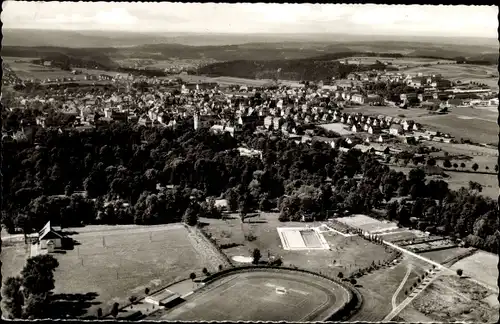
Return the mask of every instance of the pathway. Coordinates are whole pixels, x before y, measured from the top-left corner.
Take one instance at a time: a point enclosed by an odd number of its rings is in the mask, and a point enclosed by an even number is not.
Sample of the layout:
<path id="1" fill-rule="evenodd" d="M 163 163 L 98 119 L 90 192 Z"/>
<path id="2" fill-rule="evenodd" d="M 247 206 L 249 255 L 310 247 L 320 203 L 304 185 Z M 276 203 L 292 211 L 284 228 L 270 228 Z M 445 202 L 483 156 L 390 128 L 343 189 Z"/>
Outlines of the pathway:
<path id="1" fill-rule="evenodd" d="M 205 261 L 204 263 L 211 266 L 211 271 L 214 272 L 218 271 L 219 264 L 226 268 L 231 267 L 231 265 L 226 259 L 208 239 L 202 234 L 198 228 L 186 226 L 188 233 L 188 237 L 192 244 L 194 248 L 198 253 L 201 258 Z"/>
<path id="2" fill-rule="evenodd" d="M 400 304 L 389 313 L 381 322 L 389 322 L 395 317 L 407 306 L 423 291 L 442 273 L 443 269 L 438 269 L 433 271 L 431 270 L 430 274 L 420 285 L 416 287 L 408 297 Z"/>
<path id="3" fill-rule="evenodd" d="M 409 264 L 408 267 L 407 271 L 405 276 L 401 282 L 399 287 L 397 289 L 393 295 L 392 300 L 392 305 L 393 309 L 397 308 L 397 297 L 403 288 L 411 273 L 412 269 L 412 264 Z"/>

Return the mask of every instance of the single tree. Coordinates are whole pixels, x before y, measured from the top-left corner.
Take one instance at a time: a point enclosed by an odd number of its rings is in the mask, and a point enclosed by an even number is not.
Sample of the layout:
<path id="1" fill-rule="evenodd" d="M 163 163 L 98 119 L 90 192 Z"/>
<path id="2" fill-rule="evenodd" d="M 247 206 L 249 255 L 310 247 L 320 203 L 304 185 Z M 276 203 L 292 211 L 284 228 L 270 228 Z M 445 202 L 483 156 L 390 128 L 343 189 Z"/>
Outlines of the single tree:
<path id="1" fill-rule="evenodd" d="M 252 255 L 253 259 L 252 263 L 255 264 L 259 264 L 259 262 L 261 258 L 261 254 L 260 250 L 256 248 L 255 250 L 254 248 Z"/>
<path id="2" fill-rule="evenodd" d="M 207 268 L 203 268 L 202 271 L 202 273 L 206 276 L 208 276 L 209 273 Z"/>
<path id="3" fill-rule="evenodd" d="M 466 164 L 462 162 L 460 165 L 460 166 L 462 169 L 466 167 Z"/>
<path id="4" fill-rule="evenodd" d="M 472 169 L 476 172 L 477 171 L 479 167 L 477 163 L 475 163 L 472 165 Z"/>
<path id="5" fill-rule="evenodd" d="M 353 278 L 350 280 L 350 282 L 352 285 L 356 285 L 357 284 L 357 280 Z"/>
<path id="6" fill-rule="evenodd" d="M 457 275 L 461 277 L 463 274 L 463 270 L 461 269 L 457 269 L 456 274 L 457 272 Z"/>
<path id="7" fill-rule="evenodd" d="M 192 272 L 192 274 L 191 272 L 189 277 L 193 282 L 196 278 L 196 274 Z"/>
<path id="8" fill-rule="evenodd" d="M 458 168 L 458 164 L 456 163 L 454 163 L 453 166 L 453 168 L 456 168 L 454 169 Z"/>
<path id="9" fill-rule="evenodd" d="M 495 172 L 498 172 L 499 168 L 497 163 L 494 167 Z"/>
<path id="10" fill-rule="evenodd" d="M 119 311 L 119 303 L 117 303 L 115 302 L 112 307 L 111 314 L 116 320 L 117 315 L 118 317 Z"/>
<path id="11" fill-rule="evenodd" d="M 338 278 L 341 279 L 343 279 L 344 276 L 342 272 L 339 272 L 338 274 Z"/>
<path id="12" fill-rule="evenodd" d="M 50 254 L 46 254 L 44 255 L 40 255 L 30 258 L 21 272 L 25 294 L 45 294 L 50 292 L 54 287 L 54 272 L 60 263 Z"/>
<path id="13" fill-rule="evenodd" d="M 133 295 L 129 297 L 129 301 L 132 305 L 133 304 L 137 301 L 137 297 Z"/>
<path id="14" fill-rule="evenodd" d="M 445 160 L 443 163 L 443 167 L 446 168 L 450 168 L 452 165 L 450 161 L 449 160 Z"/>
<path id="15" fill-rule="evenodd" d="M 145 290 L 145 294 L 148 295 L 149 295 L 150 289 L 146 287 Z"/>
<path id="16" fill-rule="evenodd" d="M 222 271 L 223 270 L 223 266 L 221 265 L 218 266 L 219 271 Z"/>
<path id="17" fill-rule="evenodd" d="M 103 313 L 102 308 L 98 308 L 97 311 L 97 318 L 100 319 L 103 315 Z"/>

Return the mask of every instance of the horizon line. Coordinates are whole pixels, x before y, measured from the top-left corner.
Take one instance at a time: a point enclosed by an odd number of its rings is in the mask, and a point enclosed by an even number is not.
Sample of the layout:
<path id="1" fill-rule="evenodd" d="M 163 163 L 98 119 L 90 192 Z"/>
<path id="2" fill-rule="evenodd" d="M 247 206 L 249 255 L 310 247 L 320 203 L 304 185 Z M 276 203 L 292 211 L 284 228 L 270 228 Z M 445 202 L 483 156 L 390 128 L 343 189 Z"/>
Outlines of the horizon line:
<path id="1" fill-rule="evenodd" d="M 30 30 L 43 31 L 66 32 L 100 32 L 104 33 L 108 32 L 119 33 L 148 34 L 170 33 L 173 34 L 186 34 L 205 35 L 205 34 L 220 35 L 285 35 L 289 36 L 294 35 L 300 36 L 301 35 L 334 35 L 357 36 L 366 36 L 393 37 L 398 38 L 411 37 L 434 38 L 461 38 L 468 39 L 472 38 L 477 39 L 498 39 L 492 36 L 464 36 L 458 35 L 454 36 L 450 35 L 418 35 L 412 34 L 402 35 L 380 34 L 358 33 L 342 33 L 320 32 L 309 32 L 299 33 L 293 32 L 289 33 L 285 32 L 254 32 L 250 33 L 242 32 L 214 32 L 208 31 L 204 32 L 190 31 L 145 31 L 123 30 L 119 30 L 109 29 L 105 30 L 99 29 L 64 29 L 42 28 L 5 27 L 2 27 L 3 30 Z"/>

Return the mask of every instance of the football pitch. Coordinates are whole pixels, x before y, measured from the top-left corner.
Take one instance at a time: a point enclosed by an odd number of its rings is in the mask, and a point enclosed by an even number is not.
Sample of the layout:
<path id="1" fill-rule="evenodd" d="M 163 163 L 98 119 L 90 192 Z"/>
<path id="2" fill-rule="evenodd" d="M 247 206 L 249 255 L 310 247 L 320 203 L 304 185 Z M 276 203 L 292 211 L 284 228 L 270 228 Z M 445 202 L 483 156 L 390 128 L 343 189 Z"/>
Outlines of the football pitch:
<path id="1" fill-rule="evenodd" d="M 202 321 L 219 321 L 223 320 L 238 321 L 311 321 L 328 319 L 350 301 L 352 295 L 346 288 L 332 281 L 311 274 L 282 269 L 278 271 L 274 270 L 261 270 L 232 273 L 208 285 L 185 302 L 163 316 L 161 320 Z"/>

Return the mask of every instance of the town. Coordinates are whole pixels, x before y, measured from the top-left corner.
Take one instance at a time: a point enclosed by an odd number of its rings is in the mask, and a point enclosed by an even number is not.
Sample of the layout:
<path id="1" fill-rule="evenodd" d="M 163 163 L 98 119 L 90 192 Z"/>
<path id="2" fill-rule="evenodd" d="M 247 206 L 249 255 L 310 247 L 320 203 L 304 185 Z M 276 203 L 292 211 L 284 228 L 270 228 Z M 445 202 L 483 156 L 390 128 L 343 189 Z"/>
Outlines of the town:
<path id="1" fill-rule="evenodd" d="M 340 43 L 305 41 L 261 41 L 262 34 L 237 42 L 229 35 L 175 36 L 164 38 L 158 34 L 79 34 L 72 31 L 48 31 L 44 42 L 51 46 L 73 38 L 82 48 L 34 47 L 19 45 L 25 38 L 38 45 L 36 37 L 12 37 L 12 35 L 36 35 L 36 31 L 6 30 L 9 42 L 2 50 L 2 178 L 2 318 L 7 319 L 38 319 L 228 321 L 466 322 L 479 323 L 498 322 L 498 126 L 499 86 L 490 81 L 498 77 L 485 49 L 479 58 L 475 47 L 491 49 L 490 45 L 445 45 L 444 41 L 403 43 L 369 40 Z M 180 4 L 196 15 L 202 4 Z M 225 37 L 230 45 L 208 45 Z"/>

